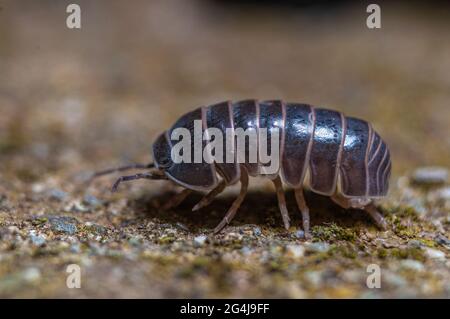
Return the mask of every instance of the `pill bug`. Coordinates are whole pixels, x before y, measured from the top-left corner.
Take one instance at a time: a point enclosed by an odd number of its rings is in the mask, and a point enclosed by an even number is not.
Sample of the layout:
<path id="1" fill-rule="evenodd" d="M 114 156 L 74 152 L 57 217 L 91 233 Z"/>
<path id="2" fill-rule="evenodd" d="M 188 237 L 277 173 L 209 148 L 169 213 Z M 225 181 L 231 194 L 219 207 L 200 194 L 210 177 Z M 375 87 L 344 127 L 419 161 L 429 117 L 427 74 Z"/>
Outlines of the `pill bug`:
<path id="1" fill-rule="evenodd" d="M 263 101 L 251 100 L 245 100 L 236 102 L 227 101 L 208 106 L 200 107 L 180 117 L 172 127 L 158 136 L 152 146 L 154 163 L 144 165 L 138 164 L 96 172 L 93 177 L 131 169 L 148 169 L 149 172 L 120 177 L 114 184 L 111 190 L 116 191 L 120 182 L 142 179 L 162 179 L 171 180 L 185 189 L 175 196 L 163 207 L 166 209 L 177 206 L 193 191 L 206 191 L 207 193 L 192 210 L 197 210 L 207 205 L 228 186 L 240 182 L 241 186 L 239 194 L 219 224 L 214 228 L 214 233 L 218 233 L 233 219 L 247 192 L 248 186 L 248 177 L 261 175 L 263 166 L 261 162 L 238 161 L 235 156 L 231 162 L 222 162 L 174 163 L 171 153 L 174 143 L 170 134 L 177 128 L 185 128 L 192 133 L 194 120 L 201 120 L 203 130 L 214 127 L 225 133 L 226 129 L 233 130 L 240 128 L 258 131 L 265 127 L 269 131 L 275 127 L 280 130 L 280 163 L 278 172 L 265 176 L 271 179 L 274 185 L 283 222 L 286 229 L 291 227 L 283 189 L 283 183 L 294 189 L 295 198 L 302 217 L 303 228 L 306 236 L 309 237 L 310 220 L 308 207 L 304 199 L 303 186 L 307 183 L 312 192 L 328 196 L 336 203 L 345 209 L 356 208 L 367 212 L 379 228 L 386 229 L 386 222 L 374 205 L 374 200 L 384 197 L 388 191 L 391 168 L 390 152 L 386 144 L 367 121 L 346 116 L 339 112 L 306 104 L 288 103 L 278 100 Z M 232 146 L 236 147 L 236 141 L 232 140 Z"/>

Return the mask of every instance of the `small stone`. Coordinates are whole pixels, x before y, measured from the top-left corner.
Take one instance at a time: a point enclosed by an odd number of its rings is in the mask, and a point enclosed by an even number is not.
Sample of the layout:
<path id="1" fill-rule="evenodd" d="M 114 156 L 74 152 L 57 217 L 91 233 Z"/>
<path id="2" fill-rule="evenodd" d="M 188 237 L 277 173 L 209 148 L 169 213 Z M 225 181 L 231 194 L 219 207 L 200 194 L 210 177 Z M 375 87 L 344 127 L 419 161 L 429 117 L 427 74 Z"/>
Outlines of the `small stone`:
<path id="1" fill-rule="evenodd" d="M 305 273 L 305 277 L 308 282 L 314 287 L 318 287 L 322 282 L 322 273 L 318 271 L 309 271 Z"/>
<path id="2" fill-rule="evenodd" d="M 242 254 L 247 255 L 251 254 L 252 253 L 252 249 L 250 247 L 246 246 L 242 247 L 241 250 Z"/>
<path id="3" fill-rule="evenodd" d="M 10 226 L 6 229 L 8 229 L 8 231 L 11 235 L 15 235 L 20 234 L 20 231 L 18 227 L 16 226 Z"/>
<path id="4" fill-rule="evenodd" d="M 180 222 L 177 222 L 176 225 L 178 228 L 186 232 L 189 232 L 189 228 L 184 224 Z"/>
<path id="5" fill-rule="evenodd" d="M 48 191 L 48 195 L 49 199 L 50 199 L 58 201 L 64 201 L 68 196 L 69 195 L 65 192 L 59 189 L 52 189 Z"/>
<path id="6" fill-rule="evenodd" d="M 34 183 L 31 188 L 33 193 L 42 193 L 45 189 L 45 185 L 41 183 Z"/>
<path id="7" fill-rule="evenodd" d="M 325 242 L 316 242 L 312 243 L 308 243 L 305 245 L 306 249 L 307 250 L 312 252 L 323 253 L 328 251 L 330 247 L 329 248 L 329 244 Z"/>
<path id="8" fill-rule="evenodd" d="M 94 208 L 100 207 L 102 204 L 103 203 L 94 196 L 89 194 L 86 194 L 83 198 L 83 199 L 82 203 L 87 206 Z"/>
<path id="9" fill-rule="evenodd" d="M 29 237 L 32 243 L 37 246 L 42 246 L 46 244 L 46 238 L 41 235 L 36 235 L 32 233 Z"/>
<path id="10" fill-rule="evenodd" d="M 37 226 L 39 226 L 45 224 L 48 220 L 48 218 L 47 217 L 39 216 L 35 216 L 31 218 L 31 221 L 32 225 Z"/>
<path id="11" fill-rule="evenodd" d="M 419 261 L 411 259 L 405 259 L 400 262 L 402 268 L 404 268 L 416 271 L 423 271 L 425 268 L 423 264 Z"/>
<path id="12" fill-rule="evenodd" d="M 450 186 L 448 187 L 446 187 L 439 190 L 438 195 L 440 199 L 446 201 L 450 201 Z"/>
<path id="13" fill-rule="evenodd" d="M 287 245 L 286 248 L 288 255 L 289 255 L 295 258 L 299 258 L 303 257 L 305 252 L 305 248 L 301 245 Z"/>
<path id="14" fill-rule="evenodd" d="M 128 242 L 133 246 L 137 246 L 136 247 L 140 245 L 142 240 L 140 237 L 134 236 L 136 237 L 133 237 L 129 238 Z"/>
<path id="15" fill-rule="evenodd" d="M 427 210 L 425 206 L 424 205 L 423 200 L 422 200 L 415 198 L 410 200 L 409 200 L 407 204 L 408 206 L 409 207 L 413 209 L 416 214 L 420 216 L 424 216 L 427 214 Z"/>
<path id="16" fill-rule="evenodd" d="M 11 209 L 11 205 L 8 200 L 6 195 L 2 194 L 0 194 L 0 211 L 4 211 L 6 212 L 10 210 Z"/>
<path id="17" fill-rule="evenodd" d="M 395 248 L 399 246 L 398 244 L 394 242 L 384 241 L 383 240 L 382 244 L 384 248 Z"/>
<path id="18" fill-rule="evenodd" d="M 196 236 L 193 241 L 195 247 L 202 247 L 205 243 L 207 239 L 207 236 L 205 235 L 198 235 L 200 236 Z"/>
<path id="19" fill-rule="evenodd" d="M 82 213 L 89 212 L 89 208 L 84 205 L 78 201 L 75 201 L 66 206 L 65 211 L 68 212 L 80 212 Z"/>
<path id="20" fill-rule="evenodd" d="M 231 232 L 226 234 L 224 239 L 227 241 L 236 241 L 238 242 L 242 240 L 243 236 L 241 234 L 233 232 Z"/>
<path id="21" fill-rule="evenodd" d="M 71 245 L 70 248 L 70 252 L 75 253 L 77 254 L 81 252 L 81 247 L 79 243 L 75 243 Z"/>
<path id="22" fill-rule="evenodd" d="M 428 248 L 425 248 L 425 253 L 429 258 L 439 260 L 445 260 L 446 258 L 445 253 L 439 250 L 430 248 L 426 247 Z"/>
<path id="23" fill-rule="evenodd" d="M 34 282 L 38 281 L 41 277 L 41 273 L 39 269 L 35 267 L 31 267 L 26 269 L 20 274 L 25 281 L 30 282 Z"/>
<path id="24" fill-rule="evenodd" d="M 364 278 L 366 277 L 366 274 L 360 271 L 352 269 L 353 270 L 346 270 L 342 272 L 340 276 L 347 282 L 356 283 L 364 282 Z"/>
<path id="25" fill-rule="evenodd" d="M 435 238 L 435 242 L 438 244 L 446 246 L 450 246 L 450 240 L 448 238 L 441 234 L 438 234 Z"/>
<path id="26" fill-rule="evenodd" d="M 108 229 L 105 227 L 104 226 L 89 222 L 86 222 L 85 225 L 85 229 L 90 232 L 98 234 L 103 235 L 107 234 Z"/>
<path id="27" fill-rule="evenodd" d="M 255 227 L 254 229 L 253 227 L 253 232 L 254 236 L 260 236 L 261 234 L 261 229 L 259 227 Z"/>
<path id="28" fill-rule="evenodd" d="M 55 231 L 62 232 L 73 235 L 78 231 L 77 226 L 78 222 L 75 218 L 71 217 L 61 216 L 55 216 L 53 217 L 49 217 L 49 221 L 53 230 Z"/>
<path id="29" fill-rule="evenodd" d="M 413 174 L 413 180 L 416 184 L 427 185 L 445 184 L 448 180 L 448 170 L 443 167 L 423 167 L 415 170 Z"/>
<path id="30" fill-rule="evenodd" d="M 92 242 L 90 242 L 89 245 L 90 249 L 92 253 L 92 254 L 100 256 L 104 256 L 107 252 L 107 248 L 96 243 Z"/>
<path id="31" fill-rule="evenodd" d="M 408 242 L 408 246 L 412 248 L 420 248 L 425 246 L 425 244 L 420 241 L 416 240 L 411 240 Z"/>
<path id="32" fill-rule="evenodd" d="M 383 277 L 383 282 L 384 280 L 387 284 L 392 285 L 398 287 L 402 287 L 406 285 L 407 283 L 407 281 L 401 276 L 397 274 L 390 271 L 384 271 L 382 275 Z"/>
<path id="33" fill-rule="evenodd" d="M 288 298 L 298 299 L 302 299 L 306 298 L 306 294 L 305 292 L 299 284 L 295 282 L 289 282 L 286 286 L 285 288 L 287 295 Z"/>
<path id="34" fill-rule="evenodd" d="M 295 237 L 296 237 L 300 239 L 304 239 L 305 237 L 305 232 L 303 230 L 299 230 L 295 232 Z"/>

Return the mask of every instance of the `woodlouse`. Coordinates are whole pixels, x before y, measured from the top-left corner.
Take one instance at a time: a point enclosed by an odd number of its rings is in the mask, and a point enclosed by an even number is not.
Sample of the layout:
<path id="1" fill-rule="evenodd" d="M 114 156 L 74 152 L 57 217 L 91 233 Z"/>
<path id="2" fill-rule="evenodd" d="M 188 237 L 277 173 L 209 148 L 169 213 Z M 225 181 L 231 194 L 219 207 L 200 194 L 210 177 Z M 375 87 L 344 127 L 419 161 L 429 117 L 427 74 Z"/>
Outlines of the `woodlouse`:
<path id="1" fill-rule="evenodd" d="M 278 100 L 267 101 L 245 100 L 233 103 L 228 101 L 196 109 L 180 117 L 170 129 L 159 135 L 152 147 L 154 163 L 146 165 L 137 164 L 98 172 L 93 177 L 133 168 L 152 169 L 150 172 L 120 177 L 113 186 L 113 192 L 121 182 L 139 179 L 168 179 L 185 188 L 165 205 L 166 209 L 178 205 L 193 191 L 203 190 L 208 192 L 192 210 L 197 210 L 207 205 L 228 186 L 240 181 L 241 185 L 240 192 L 223 219 L 213 231 L 218 233 L 233 219 L 247 192 L 248 186 L 248 176 L 260 176 L 262 164 L 246 162 L 208 163 L 174 163 L 171 157 L 173 142 L 170 138 L 170 134 L 174 129 L 182 127 L 192 131 L 194 120 L 201 120 L 204 128 L 215 127 L 221 130 L 242 128 L 258 130 L 277 127 L 281 131 L 280 168 L 277 174 L 268 175 L 274 184 L 285 229 L 291 227 L 283 190 L 282 181 L 294 189 L 295 198 L 302 215 L 305 235 L 309 237 L 309 210 L 303 195 L 303 187 L 306 175 L 309 174 L 309 187 L 313 192 L 328 196 L 344 209 L 357 208 L 366 211 L 380 228 L 385 229 L 387 224 L 374 205 L 373 200 L 386 196 L 388 189 L 391 166 L 390 153 L 386 144 L 367 121 L 345 116 L 339 112 L 323 108 L 314 107 L 306 104 L 288 103 Z"/>

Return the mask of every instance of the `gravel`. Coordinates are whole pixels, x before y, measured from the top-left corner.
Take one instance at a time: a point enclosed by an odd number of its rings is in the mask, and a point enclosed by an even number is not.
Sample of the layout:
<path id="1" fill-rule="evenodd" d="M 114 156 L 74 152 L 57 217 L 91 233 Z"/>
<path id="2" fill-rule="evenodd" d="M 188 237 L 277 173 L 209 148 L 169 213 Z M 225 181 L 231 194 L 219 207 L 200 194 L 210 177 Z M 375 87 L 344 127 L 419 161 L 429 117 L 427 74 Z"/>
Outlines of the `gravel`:
<path id="1" fill-rule="evenodd" d="M 83 198 L 83 199 L 82 203 L 87 206 L 93 208 L 97 208 L 101 206 L 102 206 L 102 202 L 94 196 L 90 194 L 86 194 Z"/>
<path id="2" fill-rule="evenodd" d="M 314 252 L 324 253 L 328 251 L 330 249 L 330 245 L 328 243 L 324 242 L 315 242 L 313 243 L 306 243 L 305 246 L 307 251 Z"/>
<path id="3" fill-rule="evenodd" d="M 432 259 L 442 260 L 446 260 L 446 258 L 445 253 L 439 250 L 430 248 L 425 248 L 425 252 L 428 257 Z"/>
<path id="4" fill-rule="evenodd" d="M 447 183 L 449 174 L 447 169 L 443 167 L 422 167 L 415 170 L 413 174 L 413 181 L 417 184 L 422 185 L 426 185 L 443 184 Z"/>
<path id="5" fill-rule="evenodd" d="M 49 221 L 51 225 L 53 230 L 59 232 L 63 232 L 72 235 L 76 233 L 77 231 L 77 227 L 78 221 L 74 217 L 60 216 L 57 216 L 53 217 L 49 217 Z"/>
<path id="6" fill-rule="evenodd" d="M 305 247 L 301 245 L 287 245 L 286 248 L 288 255 L 289 255 L 295 258 L 300 258 L 304 256 L 305 252 Z"/>
<path id="7" fill-rule="evenodd" d="M 207 238 L 207 236 L 205 235 L 199 235 L 201 236 L 196 236 L 193 240 L 194 246 L 197 247 L 201 247 L 205 245 Z"/>
<path id="8" fill-rule="evenodd" d="M 404 268 L 416 271 L 423 271 L 425 268 L 424 264 L 422 262 L 415 260 L 409 259 L 405 259 L 400 262 L 401 266 Z"/>
<path id="9" fill-rule="evenodd" d="M 40 235 L 30 234 L 30 236 L 29 236 L 32 243 L 37 246 L 41 246 L 45 245 L 46 241 L 45 237 L 44 237 Z"/>
<path id="10" fill-rule="evenodd" d="M 59 201 L 61 202 L 67 199 L 68 198 L 68 194 L 60 189 L 52 189 L 48 191 L 48 195 L 49 199 Z"/>

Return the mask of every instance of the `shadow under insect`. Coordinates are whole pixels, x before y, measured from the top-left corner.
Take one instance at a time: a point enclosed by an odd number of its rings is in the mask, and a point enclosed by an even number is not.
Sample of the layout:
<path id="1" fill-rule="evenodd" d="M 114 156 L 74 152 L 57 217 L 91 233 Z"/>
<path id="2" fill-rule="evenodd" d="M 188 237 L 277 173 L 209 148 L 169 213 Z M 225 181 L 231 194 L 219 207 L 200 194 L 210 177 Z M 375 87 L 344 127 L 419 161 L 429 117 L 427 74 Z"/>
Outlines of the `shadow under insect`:
<path id="1" fill-rule="evenodd" d="M 174 193 L 168 192 L 157 196 L 142 196 L 132 201 L 132 206 L 142 218 L 156 218 L 165 224 L 172 224 L 194 233 L 212 230 L 221 220 L 235 198 L 233 195 L 223 195 L 216 198 L 211 204 L 196 211 L 191 210 L 201 199 L 203 194 L 198 193 L 190 194 L 179 206 L 165 210 L 161 208 L 165 203 L 171 199 Z M 262 228 L 269 228 L 276 232 L 286 232 L 281 223 L 282 218 L 279 212 L 277 198 L 273 193 L 260 191 L 249 191 L 236 216 L 228 226 L 234 226 L 255 225 Z M 375 227 L 368 216 L 362 210 L 354 209 L 343 209 L 327 197 L 309 191 L 305 191 L 306 200 L 310 208 L 312 228 L 333 223 L 341 227 L 357 228 L 362 227 Z M 302 223 L 301 214 L 296 204 L 293 191 L 289 190 L 286 194 L 287 205 L 292 226 L 301 230 Z"/>

